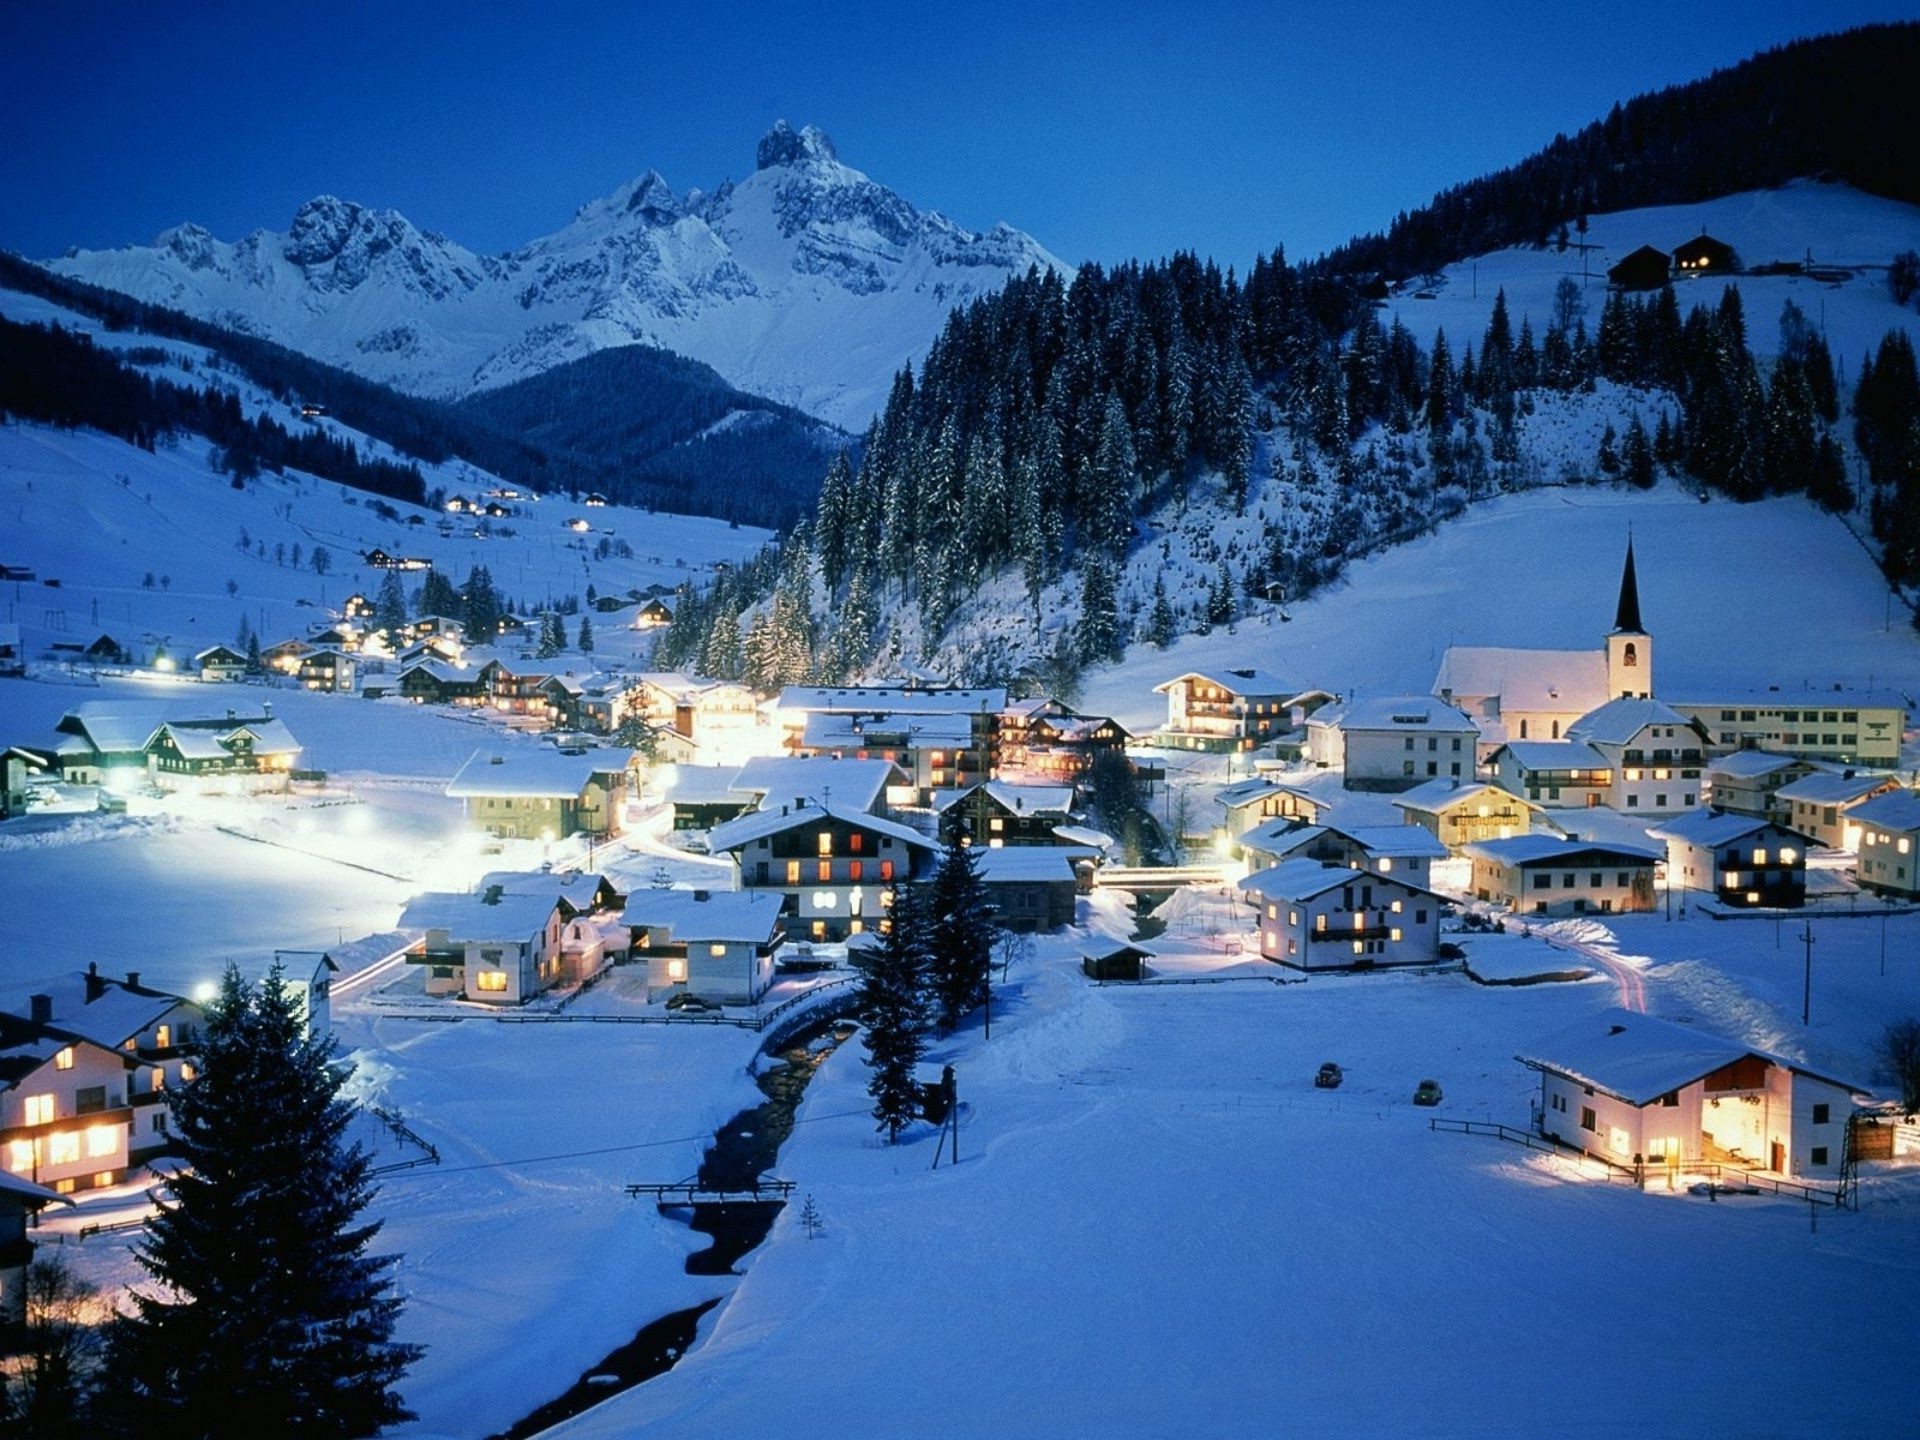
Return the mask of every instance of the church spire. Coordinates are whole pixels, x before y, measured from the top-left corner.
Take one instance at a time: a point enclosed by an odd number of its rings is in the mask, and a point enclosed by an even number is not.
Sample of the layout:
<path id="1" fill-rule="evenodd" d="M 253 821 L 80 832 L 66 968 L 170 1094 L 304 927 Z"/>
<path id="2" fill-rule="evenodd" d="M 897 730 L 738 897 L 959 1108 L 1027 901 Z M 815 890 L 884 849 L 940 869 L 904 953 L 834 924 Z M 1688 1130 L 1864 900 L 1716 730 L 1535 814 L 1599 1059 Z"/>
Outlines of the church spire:
<path id="1" fill-rule="evenodd" d="M 1621 581 L 1614 629 L 1616 633 L 1645 633 L 1641 618 L 1633 544 L 1630 535 Z"/>

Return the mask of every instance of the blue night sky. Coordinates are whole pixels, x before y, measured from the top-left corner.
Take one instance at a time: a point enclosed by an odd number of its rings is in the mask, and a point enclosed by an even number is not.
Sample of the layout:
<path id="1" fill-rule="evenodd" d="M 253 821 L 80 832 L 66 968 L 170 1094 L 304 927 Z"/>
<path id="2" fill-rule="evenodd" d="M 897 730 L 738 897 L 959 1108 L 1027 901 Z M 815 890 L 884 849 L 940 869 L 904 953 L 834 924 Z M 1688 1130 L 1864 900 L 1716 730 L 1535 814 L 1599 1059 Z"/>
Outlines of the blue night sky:
<path id="1" fill-rule="evenodd" d="M 1849 0 L 1560 6 L 1464 4 L 656 5 L 380 4 L 15 4 L 0 25 L 0 246 L 34 256 L 148 240 L 167 225 L 194 219 L 228 240 L 256 227 L 282 228 L 301 201 L 323 192 L 395 209 L 482 252 L 501 250 L 562 226 L 579 204 L 652 167 L 680 191 L 749 173 L 756 139 L 775 118 L 821 125 L 850 165 L 975 229 L 1007 219 L 1071 262 L 1197 250 L 1238 266 L 1279 242 L 1301 259 L 1604 114 L 1616 99 L 1694 77 L 1786 39 L 1880 19 L 1914 18 L 1920 6 Z"/>

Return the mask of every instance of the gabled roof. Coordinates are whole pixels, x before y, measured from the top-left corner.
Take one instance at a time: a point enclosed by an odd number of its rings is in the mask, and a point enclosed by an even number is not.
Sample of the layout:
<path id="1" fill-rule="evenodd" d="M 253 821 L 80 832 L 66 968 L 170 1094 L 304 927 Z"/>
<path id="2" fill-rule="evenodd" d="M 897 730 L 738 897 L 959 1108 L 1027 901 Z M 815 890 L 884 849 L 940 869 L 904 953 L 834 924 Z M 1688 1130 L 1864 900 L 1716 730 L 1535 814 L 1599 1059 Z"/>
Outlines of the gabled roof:
<path id="1" fill-rule="evenodd" d="M 1235 695 L 1289 699 L 1299 693 L 1299 688 L 1273 674 L 1253 668 L 1228 667 L 1205 671 L 1188 671 L 1154 687 L 1155 693 L 1165 693 L 1185 681 L 1195 679 L 1204 681 Z"/>
<path id="2" fill-rule="evenodd" d="M 1749 749 L 1737 751 L 1710 761 L 1707 768 L 1710 774 L 1733 778 L 1752 779 L 1772 774 L 1781 770 L 1809 763 L 1796 757 Z"/>
<path id="3" fill-rule="evenodd" d="M 932 807 L 936 813 L 942 813 L 979 792 L 983 792 L 1002 808 L 1019 815 L 1067 815 L 1071 813 L 1074 796 L 1073 787 L 1014 784 L 1002 781 L 985 781 L 957 790 L 944 791 L 934 797 Z"/>
<path id="4" fill-rule="evenodd" d="M 1216 791 L 1216 800 L 1223 808 L 1232 809 L 1280 792 L 1281 786 L 1267 779 L 1256 777 L 1232 783 Z"/>
<path id="5" fill-rule="evenodd" d="M 1657 699 L 1620 697 L 1610 701 L 1576 720 L 1567 730 L 1569 738 L 1591 742 L 1623 745 L 1628 744 L 1649 725 L 1672 726 L 1698 734 L 1695 722 Z"/>
<path id="6" fill-rule="evenodd" d="M 740 767 L 730 787 L 745 799 L 760 795 L 762 807 L 775 807 L 804 800 L 869 811 L 882 800 L 889 785 L 905 782 L 905 774 L 896 763 L 882 759 L 835 758 L 831 756 L 803 757 L 759 756 Z"/>
<path id="7" fill-rule="evenodd" d="M 1581 863 L 1579 857 L 1589 855 L 1608 856 L 1638 864 L 1664 860 L 1664 852 L 1644 846 L 1627 843 L 1584 840 L 1540 834 L 1529 835 L 1475 842 L 1462 847 L 1462 854 L 1522 868 L 1538 864 Z"/>
<path id="8" fill-rule="evenodd" d="M 1463 782 L 1444 778 L 1428 781 L 1392 797 L 1390 803 L 1400 809 L 1436 813 L 1462 803 L 1474 803 L 1489 793 L 1503 803 L 1514 803 L 1526 809 L 1538 811 L 1542 808 L 1536 803 L 1494 784 L 1475 781 Z"/>
<path id="9" fill-rule="evenodd" d="M 193 655 L 193 662 L 197 665 L 204 665 L 210 662 L 230 664 L 245 664 L 247 658 L 244 653 L 225 644 L 215 644 Z"/>
<path id="10" fill-rule="evenodd" d="M 43 1024 L 12 1014 L 0 1012 L 0 1091 L 16 1085 L 50 1062 L 62 1050 L 74 1045 L 90 1045 L 116 1058 L 125 1069 L 133 1069 L 138 1062 L 134 1054 L 102 1045 L 84 1035 L 63 1026 Z"/>
<path id="11" fill-rule="evenodd" d="M 1029 846 L 1011 846 L 992 848 L 975 846 L 974 853 L 978 873 L 984 884 L 1076 881 L 1075 861 L 1093 856 L 1093 850 L 1079 847 Z"/>
<path id="12" fill-rule="evenodd" d="M 836 802 L 825 806 L 813 804 L 786 809 L 776 808 L 755 811 L 714 827 L 709 836 L 712 851 L 732 850 L 766 837 L 805 825 L 817 825 L 824 819 L 836 820 L 846 825 L 896 840 L 911 847 L 931 851 L 939 848 L 928 837 L 910 828 Z"/>
<path id="13" fill-rule="evenodd" d="M 1861 800 L 1886 784 L 1891 777 L 1883 774 L 1847 774 L 1843 772 L 1814 772 L 1780 787 L 1775 793 L 1777 799 L 1821 804 L 1844 805 Z"/>
<path id="14" fill-rule="evenodd" d="M 77 1202 L 70 1198 L 6 1171 L 0 1169 L 0 1194 L 8 1195 L 29 1208 L 36 1209 L 50 1203 L 59 1203 L 74 1206 Z"/>
<path id="15" fill-rule="evenodd" d="M 840 749 L 887 745 L 897 736 L 903 744 L 919 747 L 965 747 L 972 739 L 974 721 L 968 713 L 917 714 L 912 712 L 806 712 L 801 743 L 809 749 Z"/>
<path id="16" fill-rule="evenodd" d="M 606 875 L 596 872 L 547 870 L 503 871 L 485 873 L 473 888 L 482 895 L 495 888 L 502 894 L 554 898 L 564 901 L 577 912 L 591 909 L 595 900 L 603 891 L 618 896 L 619 888 Z"/>
<path id="17" fill-rule="evenodd" d="M 1329 826 L 1304 824 L 1292 817 L 1276 817 L 1251 828 L 1237 837 L 1237 842 L 1243 850 L 1250 850 L 1260 854 L 1282 856 L 1302 849 L 1329 833 Z"/>
<path id="18" fill-rule="evenodd" d="M 1326 827 L 1330 833 L 1349 839 L 1370 857 L 1444 859 L 1451 852 L 1431 831 L 1417 824 L 1362 826 L 1346 828 L 1338 826 Z"/>
<path id="19" fill-rule="evenodd" d="M 1854 809 L 1852 815 L 1854 819 L 1891 830 L 1913 831 L 1920 830 L 1920 794 L 1906 790 L 1885 793 L 1872 799 Z"/>
<path id="20" fill-rule="evenodd" d="M 1453 646 L 1447 650 L 1433 684 L 1434 691 L 1464 698 L 1498 697 L 1503 711 L 1557 711 L 1583 713 L 1604 703 L 1607 697 L 1607 670 L 1605 653 L 1598 650 L 1562 650 Z"/>
<path id="21" fill-rule="evenodd" d="M 1478 734 L 1473 720 L 1456 707 L 1431 696 L 1392 695 L 1364 697 L 1322 709 L 1309 718 L 1308 725 L 1335 726 L 1345 731 L 1434 731 Z"/>
<path id="22" fill-rule="evenodd" d="M 471 893 L 429 892 L 415 896 L 408 902 L 399 919 L 397 927 L 403 930 L 445 930 L 450 940 L 523 942 L 543 930 L 559 904 L 557 893 L 505 893 L 489 899 L 490 892 Z"/>
<path id="23" fill-rule="evenodd" d="M 1785 829 L 1764 818 L 1712 809 L 1685 812 L 1648 829 L 1647 834 L 1656 839 L 1679 841 L 1684 844 L 1713 848 L 1739 841 L 1751 835 L 1772 831 L 1794 836 L 1803 845 L 1815 844 L 1810 838 Z"/>
<path id="24" fill-rule="evenodd" d="M 751 803 L 752 796 L 735 788 L 735 781 L 740 772 L 738 766 L 722 765 L 708 765 L 683 762 L 672 765 L 672 774 L 663 791 L 664 798 L 676 805 L 719 805 L 732 804 L 743 807 Z"/>
<path id="25" fill-rule="evenodd" d="M 198 1008 L 185 998 L 103 975 L 93 976 L 94 997 L 89 1001 L 89 977 L 86 971 L 74 970 L 32 985 L 10 988 L 0 1007 L 19 1017 L 29 1014 L 32 995 L 45 995 L 51 1002 L 51 1024 L 110 1050 L 118 1050 L 126 1041 L 159 1022 L 178 1007 Z"/>
<path id="26" fill-rule="evenodd" d="M 1577 740 L 1510 741 L 1500 747 L 1490 759 L 1496 765 L 1501 754 L 1509 754 L 1523 768 L 1530 771 L 1581 769 L 1611 769 L 1611 763 L 1589 745 Z"/>
<path id="27" fill-rule="evenodd" d="M 1357 883 L 1379 883 L 1381 878 L 1346 866 L 1324 864 L 1318 860 L 1303 858 L 1283 862 L 1273 867 L 1254 872 L 1240 881 L 1237 888 L 1273 899 L 1305 901 L 1343 885 Z"/>
<path id="28" fill-rule="evenodd" d="M 789 712 L 889 713 L 923 715 L 952 714 L 996 714 L 1005 709 L 1008 696 L 1004 687 L 944 688 L 873 685 L 841 687 L 787 686 L 781 691 L 776 708 Z"/>
<path id="29" fill-rule="evenodd" d="M 675 943 L 718 942 L 767 943 L 779 927 L 782 905 L 781 897 L 764 891 L 744 892 L 655 888 L 635 891 L 628 898 L 621 922 L 632 928 L 666 929 Z"/>
<path id="30" fill-rule="evenodd" d="M 594 777 L 624 770 L 630 762 L 631 752 L 623 749 L 603 749 L 572 756 L 544 747 L 524 746 L 501 750 L 476 749 L 449 784 L 445 793 L 453 798 L 490 797 L 572 798 L 579 796 Z"/>
<path id="31" fill-rule="evenodd" d="M 1601 1011 L 1540 1040 L 1515 1057 L 1528 1068 L 1561 1074 L 1641 1107 L 1750 1055 L 1852 1091 L 1860 1088 L 1768 1051 L 1650 1016 L 1615 1008 Z"/>

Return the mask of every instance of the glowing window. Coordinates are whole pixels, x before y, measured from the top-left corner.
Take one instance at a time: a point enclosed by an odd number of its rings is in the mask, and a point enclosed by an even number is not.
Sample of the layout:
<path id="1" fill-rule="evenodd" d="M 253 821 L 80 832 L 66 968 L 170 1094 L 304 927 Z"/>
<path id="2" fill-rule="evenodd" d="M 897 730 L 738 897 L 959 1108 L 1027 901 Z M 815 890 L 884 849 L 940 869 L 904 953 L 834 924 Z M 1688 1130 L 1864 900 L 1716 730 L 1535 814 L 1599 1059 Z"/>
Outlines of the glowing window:
<path id="1" fill-rule="evenodd" d="M 789 860 L 786 867 L 786 883 L 790 885 L 798 885 L 800 881 L 800 862 L 796 860 Z"/>
<path id="2" fill-rule="evenodd" d="M 113 1171 L 100 1171 L 93 1176 L 93 1183 L 96 1188 L 104 1188 L 113 1184 Z"/>
<path id="3" fill-rule="evenodd" d="M 81 1138 L 79 1132 L 62 1132 L 50 1135 L 48 1149 L 49 1163 L 55 1165 L 75 1163 L 80 1159 L 80 1144 Z"/>
<path id="4" fill-rule="evenodd" d="M 1763 848 L 1755 848 L 1752 853 L 1752 863 L 1757 867 L 1762 867 L 1766 865 L 1767 861 L 1767 851 Z"/>
<path id="5" fill-rule="evenodd" d="M 1395 942 L 1401 941 L 1402 937 L 1402 931 L 1400 927 L 1392 927 L 1390 934 L 1390 938 Z"/>
<path id="6" fill-rule="evenodd" d="M 859 854 L 863 852 L 864 846 L 864 835 L 857 831 L 850 834 L 848 838 L 848 848 L 850 853 Z"/>
<path id="7" fill-rule="evenodd" d="M 183 1081 L 191 1081 L 195 1079 L 198 1071 L 192 1062 L 183 1062 L 181 1072 Z"/>
<path id="8" fill-rule="evenodd" d="M 504 993 L 507 988 L 507 973 L 502 970 L 481 970 L 476 973 L 476 987 L 479 991 L 487 993 Z"/>
<path id="9" fill-rule="evenodd" d="M 687 965 L 684 959 L 672 959 L 667 962 L 666 972 L 669 983 L 683 983 L 687 977 Z"/>
<path id="10" fill-rule="evenodd" d="M 112 1155 L 117 1151 L 120 1132 L 118 1127 L 107 1125 L 97 1125 L 88 1128 L 85 1133 L 87 1153 L 90 1158 L 97 1158 Z"/>
<path id="11" fill-rule="evenodd" d="M 55 1060 L 55 1067 L 59 1070 L 68 1070 L 73 1068 L 75 1061 L 75 1053 L 72 1047 L 65 1047 L 56 1053 Z"/>
<path id="12" fill-rule="evenodd" d="M 165 1086 L 165 1072 L 160 1069 L 155 1069 L 151 1074 L 151 1089 L 156 1092 L 164 1090 Z"/>
<path id="13" fill-rule="evenodd" d="M 848 877 L 851 882 L 857 884 L 863 880 L 863 862 L 857 860 L 849 862 L 848 871 Z"/>
<path id="14" fill-rule="evenodd" d="M 50 1123 L 54 1118 L 54 1100 L 51 1094 L 25 1097 L 24 1123 L 31 1125 Z"/>
<path id="15" fill-rule="evenodd" d="M 881 879 L 883 883 L 891 883 L 894 878 L 894 862 L 890 860 L 881 860 Z"/>
<path id="16" fill-rule="evenodd" d="M 814 920 L 811 927 L 811 938 L 815 940 L 824 940 L 826 936 L 826 924 L 824 920 Z"/>
<path id="17" fill-rule="evenodd" d="M 715 943 L 709 944 L 709 953 L 711 957 L 718 958 L 724 957 L 727 953 L 727 946 L 723 943 Z"/>
<path id="18" fill-rule="evenodd" d="M 173 1044 L 170 1025 L 162 1024 L 156 1027 L 155 1044 L 157 1048 L 168 1048 Z"/>
<path id="19" fill-rule="evenodd" d="M 830 831 L 820 831 L 817 838 L 817 854 L 822 857 L 830 857 L 832 853 L 832 836 Z"/>
<path id="20" fill-rule="evenodd" d="M 1389 857 L 1382 857 L 1379 863 L 1379 869 L 1382 874 L 1390 873 L 1393 868 L 1393 860 Z"/>

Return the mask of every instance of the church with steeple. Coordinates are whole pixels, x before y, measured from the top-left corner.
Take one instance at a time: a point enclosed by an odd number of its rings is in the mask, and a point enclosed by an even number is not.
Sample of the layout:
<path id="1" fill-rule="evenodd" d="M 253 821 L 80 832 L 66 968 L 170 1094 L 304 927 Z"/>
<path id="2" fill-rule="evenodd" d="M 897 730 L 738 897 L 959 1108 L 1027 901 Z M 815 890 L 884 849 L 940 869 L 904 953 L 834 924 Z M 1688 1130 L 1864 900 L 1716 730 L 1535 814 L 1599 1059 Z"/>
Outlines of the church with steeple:
<path id="1" fill-rule="evenodd" d="M 1509 647 L 1453 646 L 1446 651 L 1431 692 L 1472 717 L 1481 733 L 1480 747 L 1483 757 L 1502 743 L 1561 740 L 1577 720 L 1618 698 L 1650 698 L 1655 692 L 1653 639 L 1643 622 L 1634 549 L 1629 535 L 1612 624 L 1598 649 L 1556 650 Z"/>

